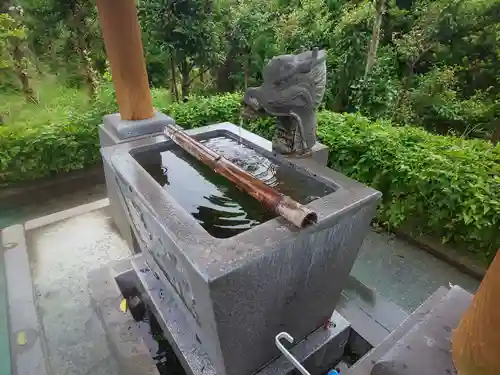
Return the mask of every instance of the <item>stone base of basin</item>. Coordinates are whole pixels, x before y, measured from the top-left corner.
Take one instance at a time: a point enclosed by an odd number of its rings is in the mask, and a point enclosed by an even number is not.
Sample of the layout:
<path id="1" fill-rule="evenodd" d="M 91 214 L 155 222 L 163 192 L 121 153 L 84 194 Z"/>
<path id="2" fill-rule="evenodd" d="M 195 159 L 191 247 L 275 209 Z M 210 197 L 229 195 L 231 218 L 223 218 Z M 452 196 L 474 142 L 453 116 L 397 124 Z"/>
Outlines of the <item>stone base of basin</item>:
<path id="1" fill-rule="evenodd" d="M 459 318 L 470 302 L 472 295 L 457 286 L 449 290 L 442 286 L 408 317 L 397 307 L 374 292 L 374 305 L 370 307 L 366 303 L 366 293 L 360 290 L 357 297 L 349 293 L 347 302 L 331 316 L 332 326 L 318 329 L 291 347 L 290 351 L 312 375 L 323 374 L 331 368 L 342 367 L 342 374 L 355 375 L 368 375 L 389 374 L 400 375 L 420 373 L 421 368 L 432 374 L 456 374 L 451 362 L 449 338 L 452 329 L 458 324 Z M 182 302 L 174 291 L 168 288 L 168 284 L 151 259 L 143 254 L 126 260 L 116 262 L 105 268 L 92 272 L 89 276 L 90 291 L 96 308 L 106 330 L 111 345 L 115 350 L 123 371 L 137 375 L 158 374 L 142 339 L 134 328 L 134 323 L 129 314 L 120 311 L 119 304 L 122 297 L 119 285 L 132 285 L 140 290 L 142 300 L 154 313 L 166 337 L 187 375 L 219 375 L 196 335 L 191 329 L 182 310 Z M 257 371 L 254 375 L 291 375 L 295 369 L 284 356 L 278 356 Z M 388 323 L 382 321 L 388 316 L 394 318 Z M 363 321 L 355 321 L 361 314 L 365 316 Z M 386 332 L 380 335 L 372 335 L 379 330 Z M 357 358 L 362 357 L 354 363 L 348 361 Z"/>
<path id="2" fill-rule="evenodd" d="M 130 259 L 116 262 L 109 266 L 93 272 L 89 276 L 89 289 L 96 309 L 108 334 L 108 338 L 111 343 L 123 373 L 137 375 L 158 373 L 147 351 L 146 346 L 134 327 L 134 323 L 129 314 L 120 311 L 119 307 L 122 297 L 119 285 L 136 287 L 141 293 L 141 299 L 153 311 L 177 357 L 180 361 L 187 375 L 218 375 L 199 339 L 191 329 L 180 306 L 182 302 L 174 291 L 168 289 L 168 283 L 153 261 L 146 255 L 139 255 Z M 319 374 L 328 370 L 340 362 L 352 331 L 349 323 L 339 312 L 334 312 L 331 317 L 332 325 L 328 327 L 317 329 L 289 350 L 313 374 Z M 294 369 L 293 365 L 283 356 L 279 356 L 255 373 L 259 375 L 280 375 L 291 374 Z"/>

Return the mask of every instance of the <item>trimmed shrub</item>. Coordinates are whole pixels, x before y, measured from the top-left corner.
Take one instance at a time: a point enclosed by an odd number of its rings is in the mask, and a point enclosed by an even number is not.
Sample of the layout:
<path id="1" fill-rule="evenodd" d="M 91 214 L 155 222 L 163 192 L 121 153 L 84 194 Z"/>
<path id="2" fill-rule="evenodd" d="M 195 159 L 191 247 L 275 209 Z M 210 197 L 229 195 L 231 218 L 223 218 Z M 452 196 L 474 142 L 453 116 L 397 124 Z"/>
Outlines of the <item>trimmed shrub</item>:
<path id="1" fill-rule="evenodd" d="M 444 242 L 452 241 L 490 261 L 500 246 L 500 147 L 493 147 L 491 143 L 479 140 L 468 140 L 447 136 L 436 136 L 416 127 L 395 127 L 384 121 L 372 122 L 361 116 L 352 114 L 342 115 L 326 111 L 320 113 L 318 131 L 320 139 L 330 148 L 329 163 L 331 167 L 382 192 L 383 199 L 378 212 L 378 220 L 394 229 L 408 228 L 440 238 Z"/>
<path id="2" fill-rule="evenodd" d="M 72 123 L 59 125 L 51 124 L 42 127 L 32 128 L 14 128 L 4 127 L 0 128 L 0 187 L 10 184 L 45 177 L 60 172 L 65 172 L 80 169 L 97 163 L 100 158 L 97 125 L 101 119 L 83 117 Z"/>
<path id="3" fill-rule="evenodd" d="M 449 136 L 436 136 L 416 127 L 396 127 L 385 121 L 371 121 L 362 116 L 354 114 L 340 114 L 322 110 L 318 115 L 318 134 L 321 141 L 330 148 L 330 167 L 383 192 L 383 199 L 378 212 L 378 220 L 392 229 L 409 228 L 440 238 L 443 242 L 452 241 L 485 259 L 491 260 L 500 244 L 500 147 L 481 140 L 466 140 Z M 81 168 L 98 162 L 100 157 L 97 127 L 104 109 L 111 109 L 107 105 L 74 119 L 71 124 L 49 125 L 35 129 L 0 128 L 0 182 L 5 185 Z M 228 121 L 238 124 L 241 94 L 235 93 L 207 98 L 201 97 L 192 98 L 189 102 L 169 104 L 160 110 L 176 119 L 177 123 L 187 128 L 196 127 L 212 123 Z M 250 130 L 269 139 L 273 132 L 272 119 L 266 118 L 244 125 Z"/>
<path id="4" fill-rule="evenodd" d="M 100 159 L 98 132 L 98 126 L 101 122 L 103 115 L 117 111 L 114 99 L 114 92 L 110 86 L 99 92 L 99 96 L 91 110 L 82 113 L 78 112 L 68 116 L 64 123 L 51 123 L 41 126 L 0 126 L 0 187 L 19 182 L 32 180 L 52 175 L 56 173 L 72 171 L 96 164 Z"/>

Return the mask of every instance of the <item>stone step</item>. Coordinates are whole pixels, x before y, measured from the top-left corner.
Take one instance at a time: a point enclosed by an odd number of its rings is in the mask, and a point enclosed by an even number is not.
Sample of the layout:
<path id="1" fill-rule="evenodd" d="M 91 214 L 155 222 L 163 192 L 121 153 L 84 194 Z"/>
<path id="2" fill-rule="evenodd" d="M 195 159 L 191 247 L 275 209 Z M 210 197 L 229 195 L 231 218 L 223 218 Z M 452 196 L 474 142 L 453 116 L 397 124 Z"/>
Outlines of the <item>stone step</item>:
<path id="1" fill-rule="evenodd" d="M 123 297 L 116 281 L 117 278 L 125 277 L 132 267 L 129 259 L 120 261 L 110 262 L 107 266 L 91 271 L 88 276 L 89 290 L 93 306 L 107 337 L 111 353 L 118 366 L 120 375 L 159 375 L 156 366 L 150 355 L 148 349 L 140 335 L 135 321 L 129 312 L 125 313 L 119 308 Z"/>
<path id="2" fill-rule="evenodd" d="M 434 375 L 455 375 L 456 371 L 453 365 L 451 357 L 451 333 L 459 324 L 461 317 L 472 301 L 472 294 L 457 286 L 453 286 L 450 290 L 441 288 L 426 301 L 380 344 L 354 365 L 349 371 L 348 375 L 415 375 L 419 374 Z"/>

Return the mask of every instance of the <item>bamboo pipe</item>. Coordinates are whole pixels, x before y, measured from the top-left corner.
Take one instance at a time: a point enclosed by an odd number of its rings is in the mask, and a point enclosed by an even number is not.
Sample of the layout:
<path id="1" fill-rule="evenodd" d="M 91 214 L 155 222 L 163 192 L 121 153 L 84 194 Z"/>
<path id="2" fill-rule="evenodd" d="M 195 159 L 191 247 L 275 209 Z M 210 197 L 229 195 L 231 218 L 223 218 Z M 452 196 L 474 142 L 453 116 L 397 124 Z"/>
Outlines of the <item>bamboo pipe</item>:
<path id="1" fill-rule="evenodd" d="M 452 335 L 452 357 L 459 375 L 500 375 L 500 310 L 499 306 L 500 296 L 500 250 L 489 268 L 474 297 L 471 305 L 464 315 L 458 327 Z"/>
<path id="2" fill-rule="evenodd" d="M 217 173 L 225 177 L 232 182 L 239 188 L 243 190 L 256 199 L 299 228 L 303 228 L 316 223 L 318 219 L 317 214 L 305 206 L 299 203 L 287 196 L 280 193 L 276 190 L 248 173 L 222 156 L 211 150 L 192 138 L 183 131 L 172 125 L 167 125 L 164 131 L 165 135 L 170 138 L 175 143 L 195 158 L 211 168 Z"/>

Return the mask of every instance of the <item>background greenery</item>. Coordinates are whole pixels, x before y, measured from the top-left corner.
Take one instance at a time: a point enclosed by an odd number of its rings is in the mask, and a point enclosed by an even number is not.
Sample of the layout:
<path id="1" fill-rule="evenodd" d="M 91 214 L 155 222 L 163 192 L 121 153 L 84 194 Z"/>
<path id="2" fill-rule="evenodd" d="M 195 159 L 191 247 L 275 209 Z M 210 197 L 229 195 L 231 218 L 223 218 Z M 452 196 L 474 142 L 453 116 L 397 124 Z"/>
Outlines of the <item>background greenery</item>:
<path id="1" fill-rule="evenodd" d="M 180 101 L 191 94 L 204 95 L 242 90 L 248 86 L 260 84 L 262 68 L 269 58 L 277 54 L 293 52 L 303 46 L 327 48 L 328 53 L 328 83 L 324 107 L 337 112 L 359 112 L 372 119 L 389 119 L 400 126 L 422 126 L 434 133 L 491 139 L 495 142 L 500 138 L 500 0 L 179 0 L 137 0 L 149 77 L 152 87 L 169 90 L 172 100 Z M 81 90 L 93 100 L 104 77 L 109 74 L 94 3 L 89 0 L 1 0 L 0 5 L 0 93 L 2 97 L 14 93 L 24 94 L 28 102 L 34 103 L 54 94 L 53 90 L 38 82 L 56 74 L 58 84 Z M 9 116 L 14 112 L 2 108 L 0 115 L 6 125 L 17 121 Z"/>
<path id="2" fill-rule="evenodd" d="M 272 56 L 315 46 L 327 49 L 328 83 L 318 121 L 319 138 L 330 148 L 330 166 L 385 193 L 378 215 L 379 222 L 393 229 L 407 228 L 458 244 L 488 260 L 500 245 L 500 166 L 500 105 L 500 0 L 136 0 L 154 105 L 188 128 L 221 121 L 239 122 L 239 104 L 242 92 L 247 86 L 260 85 L 262 68 Z M 100 33 L 95 5 L 91 0 L 0 0 L 0 187 L 96 164 L 99 160 L 97 131 L 102 115 L 116 111 L 110 73 Z M 261 120 L 245 125 L 268 138 L 273 132 L 271 120 Z"/>
<path id="3" fill-rule="evenodd" d="M 378 210 L 378 221 L 391 229 L 408 228 L 439 238 L 444 242 L 451 241 L 487 260 L 491 260 L 500 243 L 500 148 L 482 140 L 468 140 L 451 136 L 438 136 L 416 127 L 406 128 L 395 126 L 385 120 L 372 121 L 359 114 L 340 114 L 323 109 L 318 116 L 318 132 L 320 140 L 330 148 L 329 166 L 383 192 L 383 201 Z M 0 179 L 5 182 L 15 182 L 80 168 L 97 163 L 99 159 L 99 145 L 97 127 L 103 114 L 112 110 L 112 97 L 104 95 L 100 99 L 101 107 L 95 107 L 85 113 L 78 113 L 65 124 L 58 123 L 33 129 L 20 127 L 0 129 Z M 165 103 L 161 95 L 154 95 L 158 108 L 174 117 L 179 124 L 187 128 L 223 121 L 237 122 L 239 117 L 241 93 L 207 97 L 196 97 L 185 103 Z M 250 130 L 269 138 L 273 132 L 272 120 L 267 118 L 246 124 Z"/>

